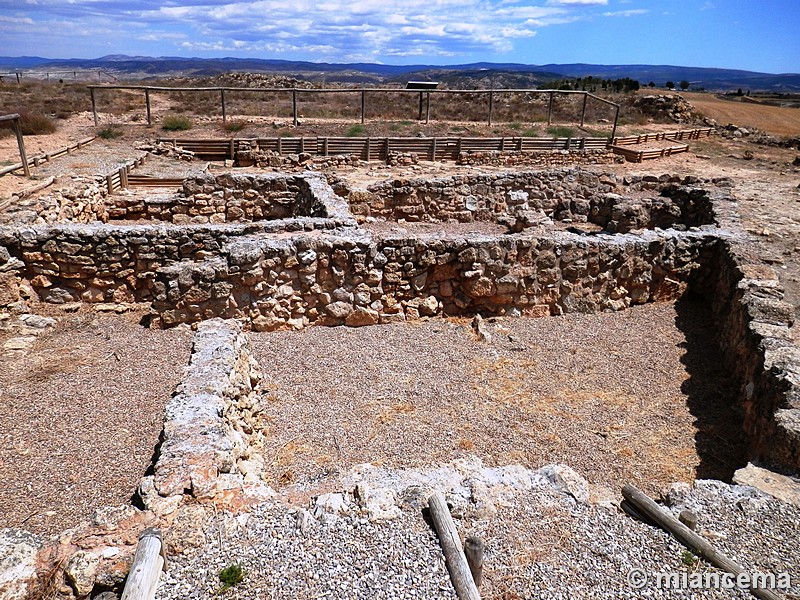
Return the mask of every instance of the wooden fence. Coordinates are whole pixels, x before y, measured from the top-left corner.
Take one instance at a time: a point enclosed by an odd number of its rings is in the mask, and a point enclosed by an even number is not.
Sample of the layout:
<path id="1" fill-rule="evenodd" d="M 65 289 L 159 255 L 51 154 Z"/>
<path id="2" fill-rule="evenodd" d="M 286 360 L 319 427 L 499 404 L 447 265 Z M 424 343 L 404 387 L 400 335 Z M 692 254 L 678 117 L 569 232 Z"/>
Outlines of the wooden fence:
<path id="1" fill-rule="evenodd" d="M 527 88 L 515 89 L 504 89 L 452 90 L 446 89 L 424 90 L 393 88 L 335 88 L 331 89 L 315 88 L 261 88 L 217 87 L 175 87 L 153 86 L 109 85 L 89 85 L 95 126 L 98 125 L 96 90 L 139 90 L 144 92 L 147 122 L 152 126 L 152 115 L 150 97 L 151 93 L 160 92 L 204 92 L 219 94 L 222 120 L 227 120 L 226 92 L 275 93 L 291 95 L 293 125 L 297 126 L 299 121 L 298 106 L 298 95 L 345 93 L 360 95 L 360 121 L 364 124 L 367 112 L 367 95 L 374 93 L 419 94 L 419 112 L 418 119 L 429 123 L 430 115 L 431 95 L 442 94 L 462 94 L 488 97 L 487 119 L 489 126 L 493 123 L 495 98 L 507 93 L 522 93 L 534 95 L 545 95 L 549 98 L 547 123 L 551 125 L 555 99 L 557 95 L 577 94 L 583 97 L 580 121 L 580 127 L 584 126 L 588 100 L 592 100 L 613 108 L 615 113 L 612 137 L 615 136 L 620 110 L 620 105 L 586 91 L 572 90 L 543 90 Z"/>
<path id="2" fill-rule="evenodd" d="M 52 159 L 72 152 L 79 149 L 95 140 L 97 136 L 93 136 L 83 139 L 68 146 L 63 147 L 54 151 L 40 154 L 25 159 L 25 163 L 19 163 L 0 169 L 0 176 L 16 171 L 21 170 L 27 171 L 29 166 L 37 166 Z"/>
<path id="3" fill-rule="evenodd" d="M 714 135 L 715 129 L 711 127 L 706 128 L 697 128 L 689 130 L 683 130 L 668 132 L 652 133 L 621 137 L 614 137 L 611 142 L 612 145 L 619 146 L 632 145 L 656 141 L 669 140 L 674 141 L 698 139 Z"/>
<path id="4" fill-rule="evenodd" d="M 575 151 L 606 149 L 609 139 L 602 137 L 548 138 L 508 137 L 490 138 L 436 137 L 424 138 L 406 137 L 384 138 L 360 137 L 302 137 L 296 138 L 278 137 L 274 138 L 194 139 L 159 138 L 158 142 L 168 142 L 195 153 L 197 157 L 209 160 L 219 160 L 234 159 L 243 142 L 257 144 L 260 149 L 275 152 L 281 155 L 307 153 L 317 156 L 354 155 L 365 161 L 386 161 L 391 152 L 415 152 L 424 160 L 436 161 L 443 160 L 455 160 L 461 152 L 478 151 L 517 151 L 521 152 L 566 150 Z"/>
<path id="5" fill-rule="evenodd" d="M 146 162 L 147 154 L 145 154 L 139 158 L 126 164 L 115 171 L 106 175 L 105 178 L 107 193 L 110 195 L 118 190 L 128 188 L 130 184 L 129 179 L 132 170 L 140 166 Z"/>

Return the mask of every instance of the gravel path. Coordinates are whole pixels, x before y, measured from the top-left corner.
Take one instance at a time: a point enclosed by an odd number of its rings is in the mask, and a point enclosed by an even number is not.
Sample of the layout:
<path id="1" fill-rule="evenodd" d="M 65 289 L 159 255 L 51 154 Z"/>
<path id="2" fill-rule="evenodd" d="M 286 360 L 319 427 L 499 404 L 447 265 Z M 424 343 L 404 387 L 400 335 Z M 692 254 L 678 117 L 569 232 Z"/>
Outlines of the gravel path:
<path id="1" fill-rule="evenodd" d="M 163 410 L 189 361 L 190 334 L 182 330 L 149 330 L 137 325 L 138 315 L 96 315 L 92 309 L 75 315 L 49 309 L 60 321 L 56 327 L 38 336 L 29 351 L 3 353 L 2 346 L 13 335 L 0 331 L 0 527 L 21 527 L 40 534 L 55 534 L 89 518 L 97 506 L 128 504 L 152 458 L 163 423 Z"/>
<path id="2" fill-rule="evenodd" d="M 326 478 L 364 461 L 396 467 L 418 466 L 475 454 L 488 465 L 520 463 L 531 468 L 554 462 L 569 464 L 591 482 L 617 489 L 629 481 L 653 493 L 671 481 L 690 481 L 696 477 L 730 478 L 734 469 L 744 464 L 740 434 L 732 408 L 731 380 L 719 364 L 713 331 L 705 307 L 685 300 L 678 305 L 656 303 L 623 312 L 541 319 L 511 318 L 488 323 L 492 341 L 479 342 L 467 321 L 452 319 L 362 328 L 311 328 L 303 332 L 250 334 L 254 354 L 266 375 L 265 402 L 269 422 L 266 460 L 270 484 L 309 491 L 324 489 Z"/>
<path id="3" fill-rule="evenodd" d="M 321 523 L 309 513 L 277 503 L 261 505 L 251 515 L 208 514 L 200 544 L 170 558 L 170 569 L 156 593 L 158 600 L 210 597 L 221 591 L 220 571 L 233 564 L 244 568 L 244 580 L 224 593 L 224 597 L 292 599 L 455 598 L 435 535 L 420 511 L 406 507 L 399 518 L 374 524 L 355 514 L 339 517 L 323 516 Z M 697 559 L 670 535 L 657 528 L 635 521 L 614 507 L 587 506 L 548 485 L 539 484 L 528 490 L 506 495 L 502 507 L 494 516 L 479 516 L 473 505 L 455 522 L 461 536 L 480 535 L 486 542 L 483 599 L 509 600 L 528 598 L 554 599 L 687 598 L 750 598 L 749 592 L 723 589 L 658 589 L 654 573 L 720 574 L 714 567 Z M 800 507 L 782 503 L 751 489 L 703 480 L 692 488 L 686 484 L 669 493 L 674 514 L 687 507 L 699 514 L 698 532 L 751 573 L 788 573 L 794 583 L 787 598 L 800 592 L 800 565 L 797 560 L 796 541 L 800 535 Z M 633 568 L 650 574 L 644 589 L 633 589 L 626 577 Z"/>

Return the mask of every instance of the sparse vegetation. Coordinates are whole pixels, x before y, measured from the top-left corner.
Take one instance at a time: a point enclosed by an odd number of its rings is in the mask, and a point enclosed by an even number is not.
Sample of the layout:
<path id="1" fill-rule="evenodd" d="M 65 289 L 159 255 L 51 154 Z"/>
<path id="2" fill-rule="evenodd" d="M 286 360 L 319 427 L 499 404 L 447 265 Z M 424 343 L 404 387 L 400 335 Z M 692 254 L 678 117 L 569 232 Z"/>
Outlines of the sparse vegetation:
<path id="1" fill-rule="evenodd" d="M 691 552 L 691 551 L 687 549 L 682 551 L 681 557 L 681 561 L 685 566 L 690 568 L 695 566 L 698 564 L 699 560 L 696 555 Z"/>
<path id="2" fill-rule="evenodd" d="M 225 131 L 229 133 L 233 133 L 238 132 L 246 128 L 248 124 L 246 121 L 239 119 L 235 120 L 230 120 L 226 122 L 221 124 L 221 128 Z"/>
<path id="3" fill-rule="evenodd" d="M 166 131 L 182 131 L 192 129 L 192 122 L 188 117 L 181 115 L 167 115 L 162 122 L 162 128 Z"/>
<path id="4" fill-rule="evenodd" d="M 244 580 L 244 569 L 239 565 L 234 563 L 222 569 L 219 573 L 219 578 L 222 584 L 220 591 L 225 591 L 238 584 Z"/>
<path id="5" fill-rule="evenodd" d="M 24 110 L 11 111 L 16 112 L 20 115 L 20 128 L 23 135 L 42 135 L 54 133 L 57 128 L 55 123 L 45 115 L 40 113 Z"/>
<path id="6" fill-rule="evenodd" d="M 557 138 L 562 138 L 575 137 L 576 135 L 575 131 L 572 127 L 562 126 L 551 126 L 553 127 L 548 127 L 547 132 L 550 135 Z"/>
<path id="7" fill-rule="evenodd" d="M 117 127 L 113 125 L 109 125 L 101 129 L 97 132 L 98 136 L 104 139 L 115 139 L 123 136 L 123 131 Z"/>
<path id="8" fill-rule="evenodd" d="M 344 135 L 347 137 L 356 137 L 365 135 L 367 131 L 365 127 L 361 124 L 357 124 L 352 126 L 347 129 Z"/>

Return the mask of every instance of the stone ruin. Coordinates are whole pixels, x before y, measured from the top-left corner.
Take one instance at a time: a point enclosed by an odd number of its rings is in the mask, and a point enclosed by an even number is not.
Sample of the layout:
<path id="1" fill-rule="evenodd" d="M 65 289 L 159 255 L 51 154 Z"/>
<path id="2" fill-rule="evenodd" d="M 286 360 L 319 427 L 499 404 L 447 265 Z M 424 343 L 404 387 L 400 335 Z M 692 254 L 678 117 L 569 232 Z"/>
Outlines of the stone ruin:
<path id="1" fill-rule="evenodd" d="M 261 375 L 250 357 L 241 328 L 268 331 L 320 325 L 367 326 L 438 316 L 507 315 L 553 316 L 573 312 L 619 311 L 645 302 L 674 301 L 686 294 L 697 294 L 709 302 L 718 332 L 722 358 L 739 385 L 739 400 L 751 458 L 789 474 L 800 469 L 800 352 L 792 340 L 793 307 L 785 301 L 774 270 L 748 262 L 740 248 L 743 239 L 728 181 L 670 175 L 627 178 L 570 167 L 491 174 L 468 174 L 436 179 L 391 179 L 356 191 L 345 180 L 316 173 L 201 173 L 186 179 L 178 192 L 107 195 L 98 182 L 87 182 L 85 191 L 44 200 L 41 212 L 25 208 L 3 216 L 0 232 L 0 307 L 23 314 L 30 299 L 54 303 L 148 303 L 150 327 L 198 326 L 191 366 L 167 408 L 162 448 L 152 474 L 142 479 L 140 495 L 150 514 L 166 516 L 180 504 L 185 494 L 235 508 L 262 500 L 271 491 L 260 482 L 260 435 L 250 421 L 257 414 L 252 391 Z M 480 233 L 448 233 L 449 224 L 475 224 Z M 396 229 L 369 228 L 380 220 L 398 224 Z M 441 232 L 416 227 L 416 223 L 441 224 Z"/>

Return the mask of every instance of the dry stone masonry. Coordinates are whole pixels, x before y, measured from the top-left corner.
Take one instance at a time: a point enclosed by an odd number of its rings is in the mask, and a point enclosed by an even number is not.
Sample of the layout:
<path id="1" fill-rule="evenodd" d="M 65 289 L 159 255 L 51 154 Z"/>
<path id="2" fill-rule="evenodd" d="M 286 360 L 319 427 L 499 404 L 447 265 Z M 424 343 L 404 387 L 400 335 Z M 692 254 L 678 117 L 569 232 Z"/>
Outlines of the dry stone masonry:
<path id="1" fill-rule="evenodd" d="M 0 226 L 0 299 L 5 307 L 23 306 L 30 297 L 52 302 L 149 302 L 153 327 L 203 323 L 215 318 L 234 319 L 255 330 L 301 329 L 311 325 L 363 326 L 444 315 L 557 315 L 570 312 L 615 311 L 646 302 L 676 299 L 689 292 L 703 295 L 714 308 L 724 358 L 741 383 L 742 408 L 752 456 L 791 473 L 800 467 L 800 355 L 788 332 L 793 316 L 773 273 L 747 263 L 737 252 L 741 236 L 727 180 L 702 180 L 671 175 L 624 178 L 573 167 L 486 175 L 470 174 L 438 179 L 395 179 L 353 191 L 343 181 L 314 174 L 208 174 L 189 179 L 174 197 L 127 204 L 124 196 L 103 199 L 104 210 L 129 222 L 142 217 L 158 224 L 81 224 L 82 216 L 57 224 Z M 221 437 L 218 456 L 193 473 L 167 476 L 162 469 L 153 482 L 154 493 L 165 497 L 191 490 L 206 494 L 201 471 L 247 475 L 259 468 Z M 360 222 L 378 220 L 437 223 L 492 222 L 507 233 L 458 235 L 426 232 L 379 233 L 359 227 Z M 179 437 L 166 437 L 163 457 L 167 456 Z M 209 420 L 208 432 L 222 430 Z"/>

